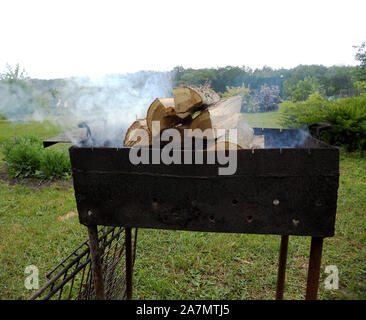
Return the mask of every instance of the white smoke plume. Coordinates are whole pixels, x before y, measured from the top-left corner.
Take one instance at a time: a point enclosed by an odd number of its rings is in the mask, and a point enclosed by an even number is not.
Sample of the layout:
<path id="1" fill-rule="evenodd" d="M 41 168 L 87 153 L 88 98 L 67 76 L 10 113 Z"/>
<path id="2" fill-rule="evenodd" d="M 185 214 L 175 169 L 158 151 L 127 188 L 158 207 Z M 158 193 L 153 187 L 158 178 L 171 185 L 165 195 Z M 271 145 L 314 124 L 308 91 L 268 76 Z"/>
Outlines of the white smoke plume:
<path id="1" fill-rule="evenodd" d="M 4 116 L 11 121 L 37 121 L 42 122 L 46 120 L 58 125 L 65 132 L 78 128 L 78 124 L 85 122 L 89 125 L 93 139 L 88 141 L 90 145 L 99 146 L 122 147 L 126 131 L 131 124 L 137 119 L 146 118 L 146 111 L 156 97 L 172 97 L 172 72 L 159 72 L 143 71 L 138 73 L 120 75 L 116 74 L 108 75 L 98 78 L 81 77 L 65 79 L 41 80 L 25 78 L 21 79 L 0 79 L 0 115 Z M 281 139 L 271 137 L 269 132 L 266 144 L 266 148 L 296 147 L 303 144 L 309 135 L 307 130 L 297 132 L 296 135 L 283 135 Z M 79 140 L 71 135 L 69 137 L 73 144 L 78 144 Z"/>
<path id="2" fill-rule="evenodd" d="M 98 135 L 98 141 L 93 141 L 98 145 L 103 145 L 107 141 L 111 145 L 121 148 L 125 132 L 132 122 L 138 118 L 145 118 L 148 107 L 156 97 L 172 97 L 172 78 L 170 72 L 142 72 L 132 74 L 118 75 L 108 75 L 98 78 L 74 78 L 58 80 L 40 80 L 0 81 L 0 114 L 4 116 L 11 121 L 37 121 L 42 122 L 46 120 L 58 125 L 65 131 L 75 128 L 80 122 L 95 123 L 104 128 Z"/>

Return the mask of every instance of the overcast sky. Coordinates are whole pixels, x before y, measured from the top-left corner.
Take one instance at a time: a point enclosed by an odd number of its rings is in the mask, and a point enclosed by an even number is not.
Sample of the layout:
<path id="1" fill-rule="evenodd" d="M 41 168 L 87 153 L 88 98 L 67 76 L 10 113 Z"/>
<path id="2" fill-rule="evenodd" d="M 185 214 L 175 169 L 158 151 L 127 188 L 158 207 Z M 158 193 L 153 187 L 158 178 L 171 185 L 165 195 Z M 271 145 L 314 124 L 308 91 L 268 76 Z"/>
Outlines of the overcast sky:
<path id="1" fill-rule="evenodd" d="M 366 0 L 327 1 L 323 0 L 273 1 L 255 0 L 251 1 L 237 0 L 208 1 L 190 0 L 111 1 L 105 0 L 70 1 L 0 0 L 0 72 L 7 64 L 21 63 L 31 77 L 53 78 L 77 75 L 99 76 L 108 73 L 120 73 L 144 70 L 168 70 L 178 65 L 196 68 L 232 65 L 244 65 L 254 68 L 266 65 L 276 68 L 289 68 L 301 64 L 355 65 L 353 45 L 366 41 Z"/>

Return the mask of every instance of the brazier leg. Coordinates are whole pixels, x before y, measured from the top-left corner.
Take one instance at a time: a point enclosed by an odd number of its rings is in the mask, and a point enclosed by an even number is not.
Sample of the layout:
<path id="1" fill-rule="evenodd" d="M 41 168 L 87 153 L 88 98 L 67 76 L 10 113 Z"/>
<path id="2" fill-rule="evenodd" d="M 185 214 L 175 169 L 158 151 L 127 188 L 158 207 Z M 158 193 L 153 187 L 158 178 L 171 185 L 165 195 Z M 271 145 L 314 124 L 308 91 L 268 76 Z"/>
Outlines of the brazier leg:
<path id="1" fill-rule="evenodd" d="M 98 233 L 96 224 L 91 226 L 88 226 L 88 230 L 90 246 L 91 264 L 95 290 L 96 300 L 105 300 L 104 284 L 102 267 L 101 262 L 101 258 L 99 245 L 98 240 Z"/>
<path id="2" fill-rule="evenodd" d="M 132 263 L 133 265 L 132 258 L 132 245 L 131 232 L 131 228 L 126 227 L 125 229 L 125 233 L 126 253 L 126 286 L 127 300 L 131 300 L 132 298 Z"/>
<path id="3" fill-rule="evenodd" d="M 283 299 L 283 295 L 285 283 L 286 268 L 288 245 L 289 236 L 284 234 L 281 238 L 280 251 L 278 267 L 277 281 L 276 296 L 276 300 L 281 300 Z"/>
<path id="4" fill-rule="evenodd" d="M 318 291 L 319 283 L 320 271 L 322 252 L 323 238 L 316 237 L 312 237 L 309 264 L 307 282 L 306 296 L 305 300 L 316 300 Z"/>

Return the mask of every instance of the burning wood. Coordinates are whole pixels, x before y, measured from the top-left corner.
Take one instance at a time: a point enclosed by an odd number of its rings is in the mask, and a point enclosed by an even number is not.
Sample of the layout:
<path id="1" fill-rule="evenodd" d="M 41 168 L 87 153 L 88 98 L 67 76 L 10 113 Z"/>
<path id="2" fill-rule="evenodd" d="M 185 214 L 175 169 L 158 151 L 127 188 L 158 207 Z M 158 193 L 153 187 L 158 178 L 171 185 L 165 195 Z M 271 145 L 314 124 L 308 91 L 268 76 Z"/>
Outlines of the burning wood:
<path id="1" fill-rule="evenodd" d="M 146 119 L 136 120 L 127 131 L 124 142 L 124 146 L 130 147 L 136 145 L 151 145 L 154 138 L 169 128 L 173 128 L 178 130 L 182 138 L 188 138 L 201 139 L 210 142 L 202 145 L 209 146 L 209 150 L 216 148 L 217 150 L 240 149 L 264 147 L 264 140 L 258 139 L 254 143 L 254 133 L 252 128 L 247 124 L 243 120 L 240 112 L 242 99 L 241 96 L 237 96 L 221 100 L 219 95 L 212 89 L 208 85 L 198 87 L 180 86 L 173 89 L 173 98 L 156 98 L 149 107 L 147 111 Z M 136 133 L 132 133 L 137 129 L 141 129 L 147 132 L 146 137 L 138 139 L 140 131 Z M 229 136 L 227 133 L 229 129 L 236 129 L 236 136 Z M 158 125 L 154 127 L 153 123 Z"/>

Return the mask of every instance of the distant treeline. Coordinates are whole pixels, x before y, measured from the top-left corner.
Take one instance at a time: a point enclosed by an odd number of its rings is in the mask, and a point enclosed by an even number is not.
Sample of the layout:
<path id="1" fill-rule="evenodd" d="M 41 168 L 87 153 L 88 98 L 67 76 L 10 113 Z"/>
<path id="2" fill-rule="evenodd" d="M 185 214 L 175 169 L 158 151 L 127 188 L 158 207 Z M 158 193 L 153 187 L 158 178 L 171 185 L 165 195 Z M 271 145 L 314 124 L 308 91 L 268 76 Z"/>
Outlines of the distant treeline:
<path id="1" fill-rule="evenodd" d="M 219 92 L 225 92 L 227 86 L 240 87 L 243 83 L 253 91 L 261 89 L 262 85 L 274 86 L 278 86 L 280 90 L 280 94 L 283 99 L 291 98 L 295 89 L 300 81 L 306 81 L 321 88 L 327 96 L 336 96 L 343 92 L 352 92 L 355 90 L 354 81 L 354 76 L 356 71 L 356 67 L 342 66 L 334 66 L 328 67 L 321 65 L 300 65 L 291 69 L 273 69 L 266 66 L 260 69 L 253 69 L 246 67 L 229 66 L 221 68 L 197 69 L 185 68 L 178 66 L 173 69 L 173 75 L 174 85 L 185 84 L 201 85 L 209 80 L 213 89 Z"/>

